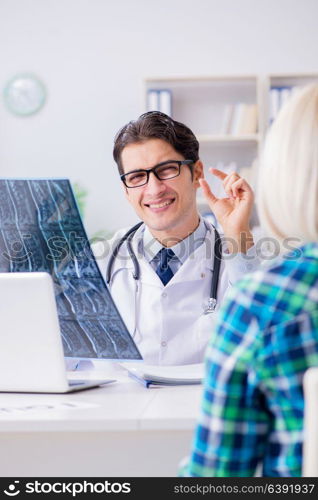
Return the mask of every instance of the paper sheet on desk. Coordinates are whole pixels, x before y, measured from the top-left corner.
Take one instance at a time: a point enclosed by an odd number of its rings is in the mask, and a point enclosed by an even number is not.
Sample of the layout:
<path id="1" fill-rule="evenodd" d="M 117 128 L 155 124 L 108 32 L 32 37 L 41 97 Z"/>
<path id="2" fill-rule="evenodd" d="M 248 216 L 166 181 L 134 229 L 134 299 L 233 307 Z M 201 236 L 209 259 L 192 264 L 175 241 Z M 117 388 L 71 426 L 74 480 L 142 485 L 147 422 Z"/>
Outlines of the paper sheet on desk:
<path id="1" fill-rule="evenodd" d="M 186 385 L 199 384 L 202 382 L 204 374 L 204 363 L 183 365 L 166 365 L 162 366 L 154 365 L 145 365 L 138 363 L 119 363 L 124 368 L 135 378 L 146 385 Z"/>
<path id="2" fill-rule="evenodd" d="M 58 411 L 58 412 L 78 409 L 82 409 L 91 408 L 99 406 L 95 404 L 79 402 L 71 401 L 73 402 L 57 402 L 49 398 L 42 401 L 40 401 L 37 399 L 33 399 L 29 398 L 23 402 L 20 400 L 15 402 L 13 401 L 9 403 L 5 404 L 0 404 L 0 420 L 2 416 L 3 417 L 26 415 L 37 413 L 50 412 Z"/>

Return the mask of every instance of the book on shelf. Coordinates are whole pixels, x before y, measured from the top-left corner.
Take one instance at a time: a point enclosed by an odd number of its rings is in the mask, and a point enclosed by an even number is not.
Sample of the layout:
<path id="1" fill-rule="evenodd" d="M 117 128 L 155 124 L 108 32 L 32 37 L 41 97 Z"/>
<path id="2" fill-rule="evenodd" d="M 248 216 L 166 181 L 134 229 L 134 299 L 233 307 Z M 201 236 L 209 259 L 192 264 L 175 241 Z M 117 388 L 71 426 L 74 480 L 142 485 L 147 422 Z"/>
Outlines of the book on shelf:
<path id="1" fill-rule="evenodd" d="M 290 86 L 271 86 L 269 94 L 269 119 L 270 125 L 274 121 L 277 115 L 280 110 L 295 92 L 299 90 L 298 86 Z"/>
<path id="2" fill-rule="evenodd" d="M 255 103 L 251 104 L 240 102 L 233 106 L 231 117 L 231 121 L 228 127 L 228 133 L 235 136 L 246 135 L 251 135 L 257 133 L 257 121 L 258 119 L 257 106 Z M 226 113 L 230 113 L 227 110 Z"/>
<path id="3" fill-rule="evenodd" d="M 285 87 L 280 90 L 280 107 L 281 107 L 288 101 L 292 94 L 292 90 L 294 90 L 290 87 Z"/>
<path id="4" fill-rule="evenodd" d="M 172 112 L 172 94 L 171 90 L 167 89 L 148 89 L 147 94 L 147 111 L 160 111 L 170 116 L 171 116 Z"/>
<path id="5" fill-rule="evenodd" d="M 270 123 L 272 123 L 276 117 L 278 113 L 280 105 L 280 93 L 279 88 L 273 87 L 270 89 L 269 98 L 269 119 Z"/>
<path id="6" fill-rule="evenodd" d="M 257 109 L 257 105 L 255 104 L 250 104 L 245 106 L 244 112 L 244 116 L 241 125 L 241 127 L 238 133 L 240 135 L 251 135 L 256 133 L 258 128 L 257 126 L 258 116 Z"/>
<path id="7" fill-rule="evenodd" d="M 201 384 L 204 376 L 204 363 L 181 365 L 149 365 L 138 363 L 127 362 L 125 363 L 120 363 L 120 366 L 126 369 L 129 376 L 146 387 L 161 386 L 190 385 Z"/>
<path id="8" fill-rule="evenodd" d="M 231 135 L 238 135 L 244 121 L 244 116 L 246 104 L 241 102 L 238 102 L 234 107 L 230 132 Z"/>
<path id="9" fill-rule="evenodd" d="M 147 111 L 158 110 L 159 110 L 159 93 L 155 90 L 151 90 L 150 88 L 147 93 Z"/>
<path id="10" fill-rule="evenodd" d="M 229 134 L 231 130 L 231 126 L 234 108 L 234 104 L 226 104 L 223 111 L 221 125 L 220 129 L 220 133 L 221 135 L 225 135 Z"/>
<path id="11" fill-rule="evenodd" d="M 170 116 L 171 116 L 172 108 L 172 95 L 170 90 L 165 89 L 160 91 L 159 96 L 159 103 L 160 111 Z"/>

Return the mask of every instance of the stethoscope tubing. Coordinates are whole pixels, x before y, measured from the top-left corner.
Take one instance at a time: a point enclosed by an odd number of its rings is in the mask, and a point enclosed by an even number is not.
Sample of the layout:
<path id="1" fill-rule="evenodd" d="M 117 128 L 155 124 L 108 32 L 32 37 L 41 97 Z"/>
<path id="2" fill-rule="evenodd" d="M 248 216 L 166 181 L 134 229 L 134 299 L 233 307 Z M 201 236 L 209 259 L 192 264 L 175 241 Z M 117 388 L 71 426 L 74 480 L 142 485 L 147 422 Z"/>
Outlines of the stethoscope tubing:
<path id="1" fill-rule="evenodd" d="M 133 272 L 133 278 L 138 281 L 140 278 L 140 266 L 137 258 L 132 248 L 132 239 L 136 232 L 144 222 L 140 222 L 129 229 L 116 245 L 112 252 L 107 266 L 106 275 L 106 283 L 109 285 L 111 278 L 112 267 L 120 249 L 124 242 L 127 241 L 127 246 L 128 252 L 133 264 L 134 269 Z M 216 228 L 213 226 L 215 236 L 213 264 L 213 272 L 208 305 L 204 313 L 207 314 L 214 312 L 217 302 L 217 296 L 218 286 L 222 256 L 222 244 L 220 236 Z"/>

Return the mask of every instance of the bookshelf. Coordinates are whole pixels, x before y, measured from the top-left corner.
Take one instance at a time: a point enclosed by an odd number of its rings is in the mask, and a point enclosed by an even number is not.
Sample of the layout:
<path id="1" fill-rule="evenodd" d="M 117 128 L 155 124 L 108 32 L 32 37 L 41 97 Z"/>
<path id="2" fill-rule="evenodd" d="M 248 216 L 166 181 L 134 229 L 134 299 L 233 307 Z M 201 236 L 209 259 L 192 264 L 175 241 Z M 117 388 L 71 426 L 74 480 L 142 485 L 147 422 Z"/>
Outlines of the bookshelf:
<path id="1" fill-rule="evenodd" d="M 195 77 L 189 78 L 150 78 L 145 80 L 145 101 L 144 105 L 146 110 L 158 109 L 168 114 L 177 120 L 186 124 L 192 129 L 200 144 L 200 156 L 207 172 L 209 167 L 213 166 L 225 171 L 237 170 L 248 173 L 249 181 L 253 180 L 252 170 L 259 154 L 261 125 L 260 120 L 260 91 L 259 78 L 255 75 L 236 76 Z M 211 187 L 217 196 L 223 196 L 224 192 L 220 181 L 207 173 Z M 161 91 L 166 92 L 168 88 L 170 92 L 170 106 L 166 106 L 166 98 L 161 108 L 160 102 L 154 100 L 154 95 Z M 201 213 L 207 215 L 210 211 L 203 197 L 198 196 L 198 207 Z"/>
<path id="2" fill-rule="evenodd" d="M 265 117 L 266 129 L 268 128 L 277 115 L 278 111 L 294 92 L 305 85 L 314 82 L 318 82 L 318 74 L 313 73 L 309 74 L 300 74 L 271 74 L 266 78 L 264 88 L 265 91 L 264 96 L 265 108 L 266 112 Z"/>
<path id="3" fill-rule="evenodd" d="M 189 126 L 196 136 L 200 144 L 200 157 L 203 162 L 211 188 L 217 196 L 225 196 L 220 180 L 212 178 L 207 169 L 212 166 L 228 172 L 235 170 L 247 180 L 255 190 L 257 183 L 258 159 L 263 146 L 265 135 L 273 119 L 273 95 L 278 109 L 282 102 L 286 102 L 293 89 L 318 80 L 318 74 L 296 74 L 244 75 L 226 75 L 170 78 L 166 77 L 148 78 L 144 80 L 144 110 L 158 109 Z M 203 197 L 198 196 L 198 207 L 200 212 L 215 222 L 207 204 Z M 258 226 L 257 210 L 255 209 L 252 218 L 252 225 Z"/>

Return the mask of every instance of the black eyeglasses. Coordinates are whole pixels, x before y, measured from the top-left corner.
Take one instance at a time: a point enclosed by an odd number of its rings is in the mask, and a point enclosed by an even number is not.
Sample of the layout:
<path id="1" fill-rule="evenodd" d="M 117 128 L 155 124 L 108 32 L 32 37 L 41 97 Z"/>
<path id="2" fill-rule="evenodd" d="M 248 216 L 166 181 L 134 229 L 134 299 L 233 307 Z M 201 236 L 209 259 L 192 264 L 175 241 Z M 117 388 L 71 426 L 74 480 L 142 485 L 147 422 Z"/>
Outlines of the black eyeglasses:
<path id="1" fill-rule="evenodd" d="M 186 160 L 180 161 L 175 160 L 171 160 L 160 163 L 152 168 L 146 170 L 144 169 L 135 170 L 119 176 L 127 188 L 133 188 L 142 186 L 148 183 L 150 174 L 152 172 L 158 180 L 168 180 L 176 177 L 180 175 L 181 167 L 183 165 L 188 165 L 191 170 L 191 166 L 194 162 L 191 160 Z"/>

